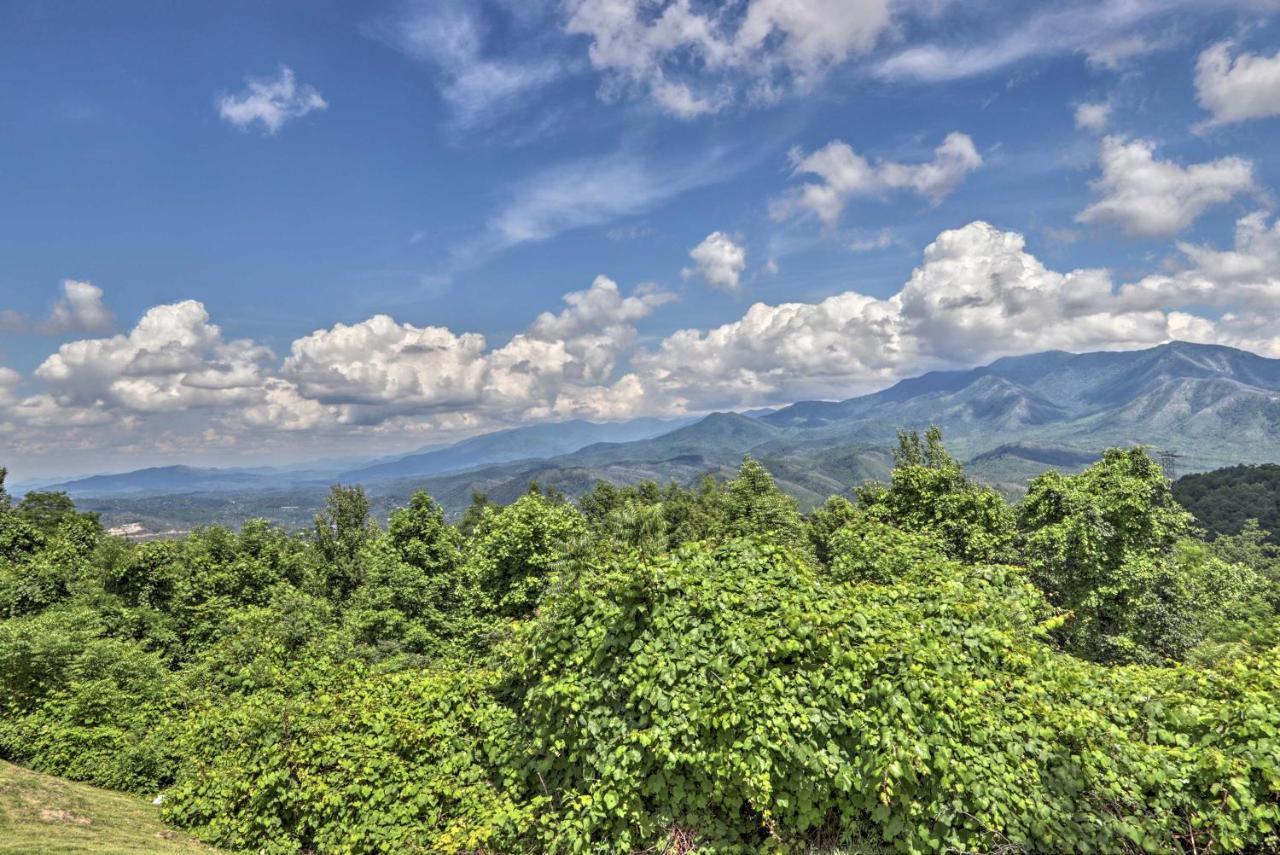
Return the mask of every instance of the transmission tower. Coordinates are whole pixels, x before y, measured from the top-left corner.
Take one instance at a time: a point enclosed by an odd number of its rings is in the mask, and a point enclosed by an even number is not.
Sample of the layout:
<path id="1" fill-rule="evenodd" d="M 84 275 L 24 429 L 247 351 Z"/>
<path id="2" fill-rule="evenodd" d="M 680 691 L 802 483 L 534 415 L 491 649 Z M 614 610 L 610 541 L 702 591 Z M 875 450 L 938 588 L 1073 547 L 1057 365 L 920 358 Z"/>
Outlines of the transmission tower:
<path id="1" fill-rule="evenodd" d="M 1180 461 L 1184 456 L 1172 450 L 1157 450 L 1156 456 L 1159 464 L 1168 480 L 1173 481 L 1177 478 L 1178 461 Z"/>

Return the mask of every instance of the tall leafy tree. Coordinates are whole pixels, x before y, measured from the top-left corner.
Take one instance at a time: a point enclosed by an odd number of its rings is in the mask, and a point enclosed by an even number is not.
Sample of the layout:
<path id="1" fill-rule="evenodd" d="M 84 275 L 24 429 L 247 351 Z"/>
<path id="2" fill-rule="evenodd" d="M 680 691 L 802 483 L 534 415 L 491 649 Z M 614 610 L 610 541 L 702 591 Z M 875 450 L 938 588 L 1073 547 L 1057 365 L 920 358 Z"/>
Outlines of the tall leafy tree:
<path id="1" fill-rule="evenodd" d="M 931 427 L 923 438 L 916 432 L 900 432 L 894 467 L 889 486 L 873 485 L 858 489 L 860 505 L 871 516 L 910 532 L 936 536 L 950 556 L 967 561 L 997 561 L 1005 558 L 1015 535 L 1014 517 L 1007 504 L 997 492 L 968 478 L 959 462 L 946 451 L 939 428 Z"/>

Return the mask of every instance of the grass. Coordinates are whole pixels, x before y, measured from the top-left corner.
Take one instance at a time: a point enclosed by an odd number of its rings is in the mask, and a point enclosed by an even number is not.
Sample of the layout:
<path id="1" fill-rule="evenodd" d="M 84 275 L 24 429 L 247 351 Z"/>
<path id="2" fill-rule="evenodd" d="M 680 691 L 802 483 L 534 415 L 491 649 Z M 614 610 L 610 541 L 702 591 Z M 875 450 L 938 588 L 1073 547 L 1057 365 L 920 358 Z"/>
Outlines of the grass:
<path id="1" fill-rule="evenodd" d="M 160 821 L 158 809 L 145 800 L 41 774 L 0 761 L 0 855 L 170 855 L 174 853 L 206 853 L 212 855 L 218 851 L 166 826 Z"/>

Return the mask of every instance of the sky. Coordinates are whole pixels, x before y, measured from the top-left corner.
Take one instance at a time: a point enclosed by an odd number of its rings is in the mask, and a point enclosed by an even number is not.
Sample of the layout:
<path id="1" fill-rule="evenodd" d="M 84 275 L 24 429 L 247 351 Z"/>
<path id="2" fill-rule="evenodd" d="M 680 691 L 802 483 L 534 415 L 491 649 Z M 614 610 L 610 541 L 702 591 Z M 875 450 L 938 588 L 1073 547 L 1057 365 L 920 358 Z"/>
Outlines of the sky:
<path id="1" fill-rule="evenodd" d="M 259 465 L 396 452 L 527 422 L 668 416 L 854 396 L 923 372 L 1044 350 L 1136 349 L 1175 339 L 1222 343 L 1280 357 L 1280 19 L 1280 0 L 731 0 L 422 0 L 178 3 L 0 0 L 0 230 L 0 463 L 21 480 L 172 464 Z"/>

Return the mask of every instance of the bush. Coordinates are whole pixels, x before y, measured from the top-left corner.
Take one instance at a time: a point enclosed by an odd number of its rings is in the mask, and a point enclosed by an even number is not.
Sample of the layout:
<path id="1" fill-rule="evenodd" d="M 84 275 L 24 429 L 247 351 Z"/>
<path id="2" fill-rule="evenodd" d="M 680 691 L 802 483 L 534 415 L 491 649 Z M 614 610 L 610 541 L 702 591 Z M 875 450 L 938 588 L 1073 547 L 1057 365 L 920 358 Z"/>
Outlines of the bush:
<path id="1" fill-rule="evenodd" d="M 801 555 L 763 541 L 737 540 L 716 548 L 698 545 L 636 569 L 625 562 L 555 593 L 525 632 L 517 670 L 532 759 L 529 774 L 552 795 L 537 827 L 539 846 L 547 851 L 631 851 L 660 846 L 673 835 L 693 839 L 704 852 L 798 851 L 815 835 L 857 838 L 870 826 L 902 852 L 986 851 L 1004 842 L 1044 852 L 1169 851 L 1227 841 L 1231 850 L 1269 841 L 1280 814 L 1280 712 L 1272 702 L 1280 689 L 1276 662 L 1239 664 L 1224 673 L 1104 668 L 1056 652 L 1042 639 L 1053 620 L 1042 598 L 1018 568 L 969 566 L 935 558 L 895 569 L 902 574 L 888 582 L 824 582 Z"/>
<path id="2" fill-rule="evenodd" d="M 166 794 L 165 817 L 219 846 L 285 855 L 304 851 L 355 853 L 517 851 L 515 841 L 530 817 L 529 808 L 513 797 L 512 713 L 493 698 L 494 675 L 488 672 L 414 673 L 362 677 L 358 672 L 334 669 L 318 677 L 316 694 L 289 696 L 268 692 L 197 710 L 184 725 L 179 743 L 187 760 L 177 783 Z"/>

